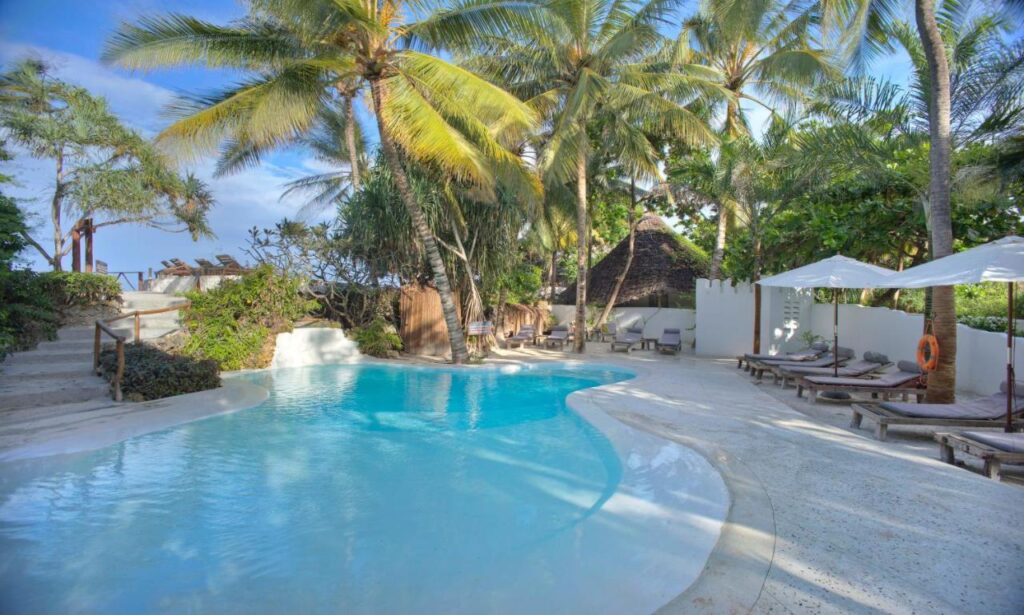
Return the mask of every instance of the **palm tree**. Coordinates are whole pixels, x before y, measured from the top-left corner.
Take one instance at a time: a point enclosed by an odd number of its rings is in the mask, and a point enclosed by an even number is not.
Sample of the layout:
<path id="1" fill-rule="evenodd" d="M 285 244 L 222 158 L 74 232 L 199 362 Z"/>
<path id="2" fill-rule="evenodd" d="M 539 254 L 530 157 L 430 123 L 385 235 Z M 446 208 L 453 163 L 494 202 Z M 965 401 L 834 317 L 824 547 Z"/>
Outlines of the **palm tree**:
<path id="1" fill-rule="evenodd" d="M 701 95 L 719 90 L 704 79 L 705 71 L 681 64 L 673 72 L 646 59 L 664 41 L 657 30 L 672 5 L 666 0 L 650 0 L 637 6 L 625 1 L 571 0 L 547 3 L 541 16 L 518 23 L 514 33 L 494 40 L 468 63 L 521 97 L 545 119 L 545 130 L 537 144 L 544 183 L 548 188 L 575 184 L 577 245 L 576 352 L 585 349 L 588 234 L 588 165 L 595 153 L 594 141 L 619 150 L 618 162 L 631 177 L 657 177 L 660 153 L 645 136 L 644 129 L 692 144 L 708 144 L 716 140 L 708 125 L 685 105 Z M 597 129 L 602 117 L 618 118 L 613 131 L 602 132 Z"/>
<path id="2" fill-rule="evenodd" d="M 180 15 L 144 19 L 137 25 L 123 24 L 106 46 L 105 59 L 130 68 L 149 68 L 194 63 L 254 71 L 253 79 L 219 93 L 178 105 L 181 118 L 162 133 L 164 142 L 183 142 L 192 153 L 222 144 L 224 154 L 236 151 L 260 152 L 292 141 L 308 132 L 331 97 L 352 98 L 353 88 L 367 86 L 378 129 L 381 150 L 429 263 L 442 305 L 455 363 L 465 362 L 469 356 L 448 276 L 437 243 L 415 197 L 405 164 L 427 164 L 458 180 L 475 185 L 483 192 L 493 192 L 500 181 L 513 180 L 524 171 L 520 159 L 508 150 L 536 127 L 536 114 L 510 94 L 462 68 L 413 47 L 437 49 L 450 42 L 467 43 L 479 33 L 492 30 L 514 18 L 513 12 L 499 2 L 478 2 L 423 17 L 420 5 L 394 0 L 251 0 L 251 18 L 227 27 Z"/>
<path id="3" fill-rule="evenodd" d="M 704 4 L 697 15 L 684 21 L 678 38 L 676 55 L 683 61 L 702 64 L 713 69 L 717 82 L 733 95 L 724 100 L 722 115 L 722 134 L 725 141 L 751 135 L 746 112 L 741 105 L 744 100 L 757 104 L 775 114 L 774 105 L 778 103 L 796 103 L 806 99 L 808 90 L 817 82 L 837 72 L 825 50 L 814 47 L 810 36 L 815 14 L 808 7 L 794 11 L 792 5 L 772 2 L 729 2 L 722 0 L 712 0 Z M 727 203 L 714 201 L 717 214 L 717 231 L 709 278 L 719 280 L 729 220 L 736 216 Z"/>
<path id="4" fill-rule="evenodd" d="M 949 49 L 943 37 L 943 29 L 936 14 L 936 0 L 914 0 L 915 25 L 921 45 L 917 65 L 926 67 L 927 81 L 921 83 L 926 94 L 930 147 L 929 152 L 930 164 L 927 219 L 931 235 L 931 252 L 933 260 L 953 253 L 953 234 L 950 202 L 953 140 L 952 120 L 952 93 Z M 855 65 L 863 65 L 872 53 L 884 48 L 900 4 L 894 0 L 818 0 L 824 35 L 834 37 L 846 50 Z M 955 400 L 957 327 L 954 289 L 950 286 L 932 288 L 932 330 L 942 348 L 936 370 L 929 375 L 926 399 L 932 403 L 949 403 Z M 943 11 L 968 15 L 971 10 L 971 0 L 944 0 Z M 1006 0 L 1005 5 L 1021 6 L 1020 0 Z"/>

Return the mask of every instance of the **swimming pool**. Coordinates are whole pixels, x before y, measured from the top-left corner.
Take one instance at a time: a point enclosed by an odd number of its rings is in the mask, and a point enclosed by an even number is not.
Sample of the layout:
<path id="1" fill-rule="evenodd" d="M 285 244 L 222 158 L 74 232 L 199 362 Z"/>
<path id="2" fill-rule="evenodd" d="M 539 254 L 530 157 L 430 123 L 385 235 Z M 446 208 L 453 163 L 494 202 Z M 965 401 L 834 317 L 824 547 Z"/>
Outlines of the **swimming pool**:
<path id="1" fill-rule="evenodd" d="M 423 368 L 363 364 L 276 370 L 239 376 L 267 387 L 271 396 L 261 406 L 137 437 L 100 451 L 4 465 L 0 487 L 0 611 L 7 613 L 84 612 L 391 612 L 645 612 L 657 607 L 694 580 L 714 543 L 728 500 L 722 480 L 701 457 L 683 447 L 614 432 L 625 427 L 597 427 L 566 406 L 566 396 L 578 390 L 628 379 L 632 374 L 616 368 L 551 365 L 518 370 Z"/>

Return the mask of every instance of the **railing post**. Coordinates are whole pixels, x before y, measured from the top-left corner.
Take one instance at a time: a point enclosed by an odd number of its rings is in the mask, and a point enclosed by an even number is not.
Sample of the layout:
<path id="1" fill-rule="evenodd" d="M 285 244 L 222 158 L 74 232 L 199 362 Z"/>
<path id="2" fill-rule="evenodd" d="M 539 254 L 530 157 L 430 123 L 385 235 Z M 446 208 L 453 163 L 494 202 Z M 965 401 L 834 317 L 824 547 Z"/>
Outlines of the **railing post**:
<path id="1" fill-rule="evenodd" d="M 97 321 L 95 327 L 94 347 L 93 358 L 93 368 L 94 372 L 99 373 L 101 342 L 101 327 L 99 321 Z"/>
<path id="2" fill-rule="evenodd" d="M 141 343 L 141 318 L 138 310 L 136 310 L 134 314 L 134 343 L 137 344 Z"/>
<path id="3" fill-rule="evenodd" d="M 117 361 L 117 369 L 114 381 L 114 400 L 120 403 L 123 399 L 121 385 L 125 367 L 124 344 L 124 340 L 118 339 L 116 343 Z"/>

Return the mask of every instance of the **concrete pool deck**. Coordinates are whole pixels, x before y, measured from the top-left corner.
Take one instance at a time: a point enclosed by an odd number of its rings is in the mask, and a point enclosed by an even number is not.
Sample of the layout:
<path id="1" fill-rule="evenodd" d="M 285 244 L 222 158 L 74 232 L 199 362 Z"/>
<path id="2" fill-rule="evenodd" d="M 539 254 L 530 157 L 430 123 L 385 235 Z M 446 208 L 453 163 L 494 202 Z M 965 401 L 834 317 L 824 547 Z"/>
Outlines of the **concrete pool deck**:
<path id="1" fill-rule="evenodd" d="M 778 391 L 769 384 L 756 385 L 730 361 L 716 361 L 689 356 L 667 357 L 644 351 L 628 355 L 608 353 L 606 344 L 594 344 L 582 361 L 621 365 L 639 374 L 636 379 L 573 393 L 569 405 L 592 404 L 626 424 L 696 450 L 720 470 L 733 497 L 730 515 L 714 553 L 696 583 L 665 606 L 663 612 L 753 613 L 1019 613 L 1024 600 L 1024 531 L 1018 515 L 1024 508 L 1024 489 L 939 462 L 936 447 L 921 435 L 894 430 L 890 442 L 876 442 L 869 431 L 850 431 L 848 407 L 797 403 L 793 389 Z M 47 416 L 31 427 L 23 423 L 16 441 L 0 440 L 0 458 L 32 446 L 37 453 L 58 435 L 86 428 L 109 434 L 102 411 L 92 418 L 86 410 L 65 416 Z M 495 361 L 575 361 L 576 354 L 531 349 L 501 352 Z M 160 412 L 152 412 L 125 437 L 169 426 Z M 186 416 L 182 411 L 197 404 L 180 404 L 177 418 L 198 419 L 200 412 Z"/>

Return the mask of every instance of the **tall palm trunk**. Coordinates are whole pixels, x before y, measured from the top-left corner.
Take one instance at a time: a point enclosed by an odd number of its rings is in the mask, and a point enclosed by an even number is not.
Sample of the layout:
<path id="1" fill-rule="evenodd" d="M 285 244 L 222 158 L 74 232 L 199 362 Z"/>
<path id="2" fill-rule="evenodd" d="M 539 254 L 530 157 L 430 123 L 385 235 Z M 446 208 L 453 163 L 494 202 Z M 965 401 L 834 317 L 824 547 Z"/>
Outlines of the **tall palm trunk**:
<path id="1" fill-rule="evenodd" d="M 62 207 L 62 200 L 64 189 L 63 153 L 59 151 L 56 158 L 56 179 L 55 188 L 51 204 L 51 221 L 53 228 L 53 235 L 54 249 L 51 262 L 54 271 L 62 271 L 63 243 L 63 235 L 61 223 Z"/>
<path id="2" fill-rule="evenodd" d="M 415 198 L 397 150 L 387 130 L 381 114 L 382 104 L 382 85 L 377 79 L 370 83 L 375 115 L 377 120 L 382 151 L 394 177 L 397 189 L 409 213 L 432 270 L 435 285 L 439 294 L 452 352 L 453 363 L 460 364 L 466 362 L 469 357 L 463 330 L 459 320 L 451 286 L 437 243 L 421 209 Z"/>
<path id="3" fill-rule="evenodd" d="M 579 155 L 577 166 L 577 251 L 577 261 L 578 271 L 576 283 L 576 310 L 574 344 L 574 350 L 578 353 L 584 352 L 586 343 L 586 312 L 588 265 L 587 258 L 589 233 L 588 228 L 587 195 L 587 163 L 585 149 Z M 582 138 L 586 138 L 585 130 Z"/>
<path id="4" fill-rule="evenodd" d="M 550 304 L 554 306 L 557 281 L 557 261 L 558 251 L 557 248 L 552 251 L 551 255 L 548 280 L 550 290 L 549 299 Z"/>
<path id="5" fill-rule="evenodd" d="M 919 33 L 928 65 L 931 85 L 929 97 L 930 161 L 929 214 L 933 259 L 951 255 L 953 241 L 950 202 L 951 153 L 952 148 L 950 123 L 951 107 L 950 74 L 944 45 L 935 16 L 935 8 L 933 0 L 915 0 L 915 15 Z M 956 373 L 956 312 L 953 286 L 940 286 L 932 290 L 933 332 L 938 341 L 940 350 L 937 369 L 929 375 L 926 397 L 929 403 L 952 403 L 955 399 Z"/>
<path id="6" fill-rule="evenodd" d="M 728 217 L 724 205 L 718 204 L 718 216 L 716 240 L 712 258 L 709 276 L 710 281 L 720 279 L 721 275 L 721 268 L 724 257 L 724 250 L 727 233 Z"/>
<path id="7" fill-rule="evenodd" d="M 361 183 L 361 173 L 359 165 L 359 160 L 356 141 L 355 118 L 353 102 L 352 96 L 346 95 L 343 98 L 343 102 L 346 119 L 345 131 L 346 147 L 348 152 L 351 177 L 351 183 L 353 191 L 359 190 Z"/>
<path id="8" fill-rule="evenodd" d="M 622 270 L 617 277 L 611 294 L 595 325 L 595 329 L 600 328 L 606 322 L 615 306 L 620 292 L 626 278 L 631 267 L 635 252 L 635 241 L 637 226 L 636 213 L 635 184 L 631 179 L 631 204 L 628 213 L 628 229 L 629 227 L 627 256 Z"/>

